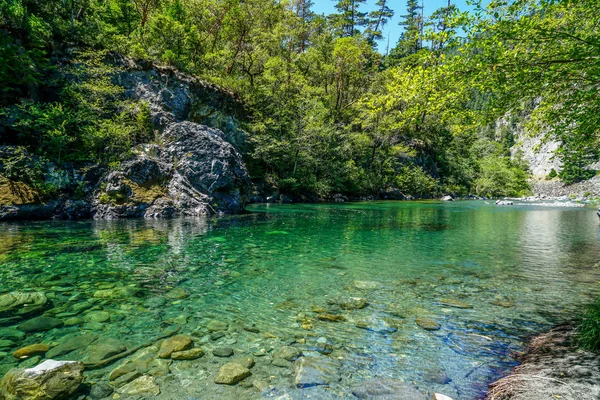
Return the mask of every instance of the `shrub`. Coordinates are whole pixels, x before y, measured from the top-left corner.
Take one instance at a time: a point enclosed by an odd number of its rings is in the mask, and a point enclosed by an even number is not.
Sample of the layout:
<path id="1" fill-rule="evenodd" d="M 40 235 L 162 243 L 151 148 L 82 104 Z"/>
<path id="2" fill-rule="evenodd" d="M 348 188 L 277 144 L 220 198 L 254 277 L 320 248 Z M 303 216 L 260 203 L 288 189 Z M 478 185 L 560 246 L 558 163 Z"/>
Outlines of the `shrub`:
<path id="1" fill-rule="evenodd" d="M 552 179 L 558 176 L 558 175 L 557 171 L 553 168 L 552 168 L 548 175 L 548 178 L 551 179 Z"/>

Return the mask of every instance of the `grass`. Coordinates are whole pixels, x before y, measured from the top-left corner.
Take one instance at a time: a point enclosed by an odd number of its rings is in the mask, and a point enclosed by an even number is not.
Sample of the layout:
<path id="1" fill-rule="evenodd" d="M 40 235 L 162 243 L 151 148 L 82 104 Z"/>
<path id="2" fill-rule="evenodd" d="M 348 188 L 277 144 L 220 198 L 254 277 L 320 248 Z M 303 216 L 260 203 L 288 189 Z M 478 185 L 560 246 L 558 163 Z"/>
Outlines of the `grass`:
<path id="1" fill-rule="evenodd" d="M 600 298 L 593 303 L 586 307 L 586 309 L 583 314 L 579 325 L 577 329 L 578 333 L 577 342 L 578 346 L 584 349 L 595 351 L 600 349 Z"/>

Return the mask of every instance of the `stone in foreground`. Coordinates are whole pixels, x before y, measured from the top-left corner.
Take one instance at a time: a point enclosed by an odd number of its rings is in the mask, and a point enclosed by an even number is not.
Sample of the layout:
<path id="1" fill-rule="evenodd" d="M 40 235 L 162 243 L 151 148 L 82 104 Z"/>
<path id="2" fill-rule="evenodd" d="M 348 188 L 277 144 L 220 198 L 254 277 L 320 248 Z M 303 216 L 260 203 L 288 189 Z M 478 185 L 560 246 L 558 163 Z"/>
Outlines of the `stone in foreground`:
<path id="1" fill-rule="evenodd" d="M 334 360 L 324 356 L 318 356 L 306 356 L 298 358 L 295 362 L 294 367 L 295 372 L 294 383 L 298 388 L 306 388 L 321 385 L 328 385 L 332 383 L 340 381 L 341 378 L 339 374 L 339 364 Z"/>
<path id="2" fill-rule="evenodd" d="M 0 398 L 10 400 L 22 399 L 33 400 L 49 400 L 54 399 L 67 398 L 77 390 L 84 379 L 83 374 L 83 364 L 73 361 L 63 361 L 47 360 L 33 368 L 27 369 L 12 369 L 6 374 L 0 383 Z"/>
<path id="3" fill-rule="evenodd" d="M 250 376 L 251 374 L 250 370 L 239 364 L 235 363 L 227 363 L 221 367 L 216 377 L 215 376 L 214 382 L 218 384 L 224 384 L 233 385 Z"/>

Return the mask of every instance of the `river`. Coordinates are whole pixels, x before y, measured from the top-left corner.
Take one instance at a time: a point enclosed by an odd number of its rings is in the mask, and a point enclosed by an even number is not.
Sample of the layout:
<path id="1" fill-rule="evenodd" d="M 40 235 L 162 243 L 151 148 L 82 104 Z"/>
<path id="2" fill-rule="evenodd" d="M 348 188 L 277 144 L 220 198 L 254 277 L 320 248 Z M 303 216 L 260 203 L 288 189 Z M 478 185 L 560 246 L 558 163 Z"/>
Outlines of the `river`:
<path id="1" fill-rule="evenodd" d="M 296 205 L 253 205 L 246 215 L 203 219 L 0 223 L 0 292 L 40 292 L 47 299 L 37 310 L 16 313 L 14 309 L 0 313 L 0 375 L 18 364 L 11 352 L 28 344 L 41 343 L 54 347 L 81 333 L 93 334 L 94 342 L 53 358 L 92 362 L 145 342 L 178 325 L 207 354 L 195 360 L 169 360 L 153 378 L 160 389 L 159 399 L 258 398 L 275 397 L 287 394 L 294 399 L 351 399 L 365 382 L 386 379 L 403 382 L 426 393 L 440 392 L 456 399 L 480 399 L 491 381 L 509 372 L 515 364 L 514 353 L 523 349 L 526 338 L 576 314 L 600 293 L 600 230 L 594 210 L 586 208 L 560 208 L 523 205 L 500 207 L 481 201 L 447 202 L 380 202 Z M 253 357 L 252 375 L 235 386 L 217 385 L 213 380 L 221 365 L 241 357 Z M 321 373 L 326 385 L 309 375 L 298 388 L 297 365 L 278 356 L 285 345 L 326 364 L 308 372 Z M 88 383 L 108 382 L 107 374 L 125 360 L 120 360 L 105 368 L 86 371 Z M 24 330 L 21 325 L 43 313 L 61 324 Z M 233 349 L 232 357 L 216 357 L 213 350 Z M 27 367 L 42 360 L 43 356 L 23 361 Z"/>

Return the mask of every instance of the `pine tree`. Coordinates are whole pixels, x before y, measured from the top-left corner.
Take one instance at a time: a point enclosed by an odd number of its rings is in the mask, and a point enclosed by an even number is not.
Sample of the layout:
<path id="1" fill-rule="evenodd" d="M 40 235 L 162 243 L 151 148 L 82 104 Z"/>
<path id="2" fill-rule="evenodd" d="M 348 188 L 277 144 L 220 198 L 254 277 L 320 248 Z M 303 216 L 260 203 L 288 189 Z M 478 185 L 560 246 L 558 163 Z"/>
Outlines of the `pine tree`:
<path id="1" fill-rule="evenodd" d="M 394 11 L 387 6 L 387 0 L 378 0 L 376 4 L 377 8 L 368 14 L 368 24 L 365 33 L 370 44 L 375 45 L 375 42 L 383 38 L 382 31 L 384 27 L 387 23 L 394 15 Z"/>
<path id="2" fill-rule="evenodd" d="M 367 13 L 359 11 L 360 5 L 365 3 L 366 0 L 338 0 L 335 7 L 339 14 L 333 14 L 334 21 L 334 25 L 341 37 L 352 37 L 360 32 L 359 27 L 365 26 L 367 21 L 366 19 Z"/>
<path id="3" fill-rule="evenodd" d="M 401 16 L 402 18 L 399 25 L 404 27 L 404 30 L 396 46 L 391 52 L 390 57 L 395 58 L 400 58 L 418 52 L 422 47 L 422 34 L 423 26 L 422 7 L 417 0 L 407 0 L 407 13 Z"/>

